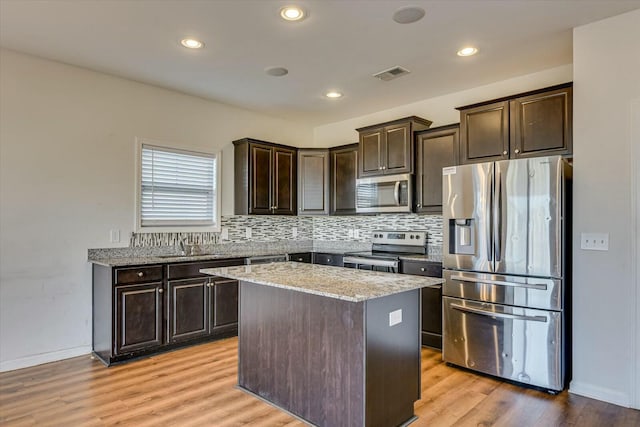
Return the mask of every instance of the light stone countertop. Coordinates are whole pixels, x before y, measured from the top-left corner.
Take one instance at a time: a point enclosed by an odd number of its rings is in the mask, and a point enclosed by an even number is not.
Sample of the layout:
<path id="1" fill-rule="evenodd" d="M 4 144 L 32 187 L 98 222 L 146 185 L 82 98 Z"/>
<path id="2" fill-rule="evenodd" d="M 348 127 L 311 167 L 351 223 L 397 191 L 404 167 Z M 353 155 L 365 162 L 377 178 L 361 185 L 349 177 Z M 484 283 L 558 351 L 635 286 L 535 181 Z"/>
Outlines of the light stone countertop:
<path id="1" fill-rule="evenodd" d="M 201 270 L 202 273 L 286 289 L 354 302 L 359 302 L 425 287 L 437 286 L 443 283 L 444 279 L 428 277 L 380 272 L 294 262 L 280 262 L 276 263 L 206 269 Z"/>

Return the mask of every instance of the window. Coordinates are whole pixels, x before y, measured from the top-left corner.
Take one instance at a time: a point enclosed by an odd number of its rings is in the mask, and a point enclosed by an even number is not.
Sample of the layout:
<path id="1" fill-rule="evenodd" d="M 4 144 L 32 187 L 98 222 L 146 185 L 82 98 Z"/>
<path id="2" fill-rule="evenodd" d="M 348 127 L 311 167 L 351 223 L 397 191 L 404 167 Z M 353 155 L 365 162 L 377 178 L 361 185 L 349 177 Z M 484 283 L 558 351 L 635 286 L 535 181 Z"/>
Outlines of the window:
<path id="1" fill-rule="evenodd" d="M 219 231 L 219 155 L 212 153 L 204 153 L 170 148 L 151 144 L 142 140 L 139 144 L 139 172 L 137 206 L 137 227 L 139 231 Z"/>

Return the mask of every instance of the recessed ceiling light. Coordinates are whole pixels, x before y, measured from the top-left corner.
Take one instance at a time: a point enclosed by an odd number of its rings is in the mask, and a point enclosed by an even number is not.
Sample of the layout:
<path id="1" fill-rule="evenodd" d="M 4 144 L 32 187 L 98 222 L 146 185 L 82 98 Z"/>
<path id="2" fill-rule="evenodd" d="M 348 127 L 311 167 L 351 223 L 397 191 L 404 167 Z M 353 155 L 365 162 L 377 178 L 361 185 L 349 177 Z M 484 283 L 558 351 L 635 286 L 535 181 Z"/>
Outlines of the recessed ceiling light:
<path id="1" fill-rule="evenodd" d="M 204 43 L 198 40 L 189 38 L 186 38 L 181 40 L 181 45 L 187 48 L 194 49 L 199 49 L 204 47 Z"/>
<path id="2" fill-rule="evenodd" d="M 325 94 L 325 97 L 333 99 L 340 98 L 344 95 L 340 92 L 336 91 L 330 91 Z"/>
<path id="3" fill-rule="evenodd" d="M 406 6 L 408 7 L 403 7 L 395 11 L 392 18 L 396 22 L 402 24 L 407 24 L 417 22 L 425 16 L 425 10 L 419 7 L 411 6 Z"/>
<path id="4" fill-rule="evenodd" d="M 302 20 L 305 16 L 305 12 L 302 8 L 295 6 L 288 6 L 284 7 L 280 10 L 280 14 L 282 18 L 288 21 L 297 21 Z"/>
<path id="5" fill-rule="evenodd" d="M 265 69 L 265 73 L 271 76 L 279 77 L 287 75 L 289 71 L 286 68 L 282 67 L 269 67 Z"/>
<path id="6" fill-rule="evenodd" d="M 478 51 L 478 49 L 473 47 L 465 47 L 457 52 L 457 55 L 460 56 L 471 56 L 477 53 Z"/>

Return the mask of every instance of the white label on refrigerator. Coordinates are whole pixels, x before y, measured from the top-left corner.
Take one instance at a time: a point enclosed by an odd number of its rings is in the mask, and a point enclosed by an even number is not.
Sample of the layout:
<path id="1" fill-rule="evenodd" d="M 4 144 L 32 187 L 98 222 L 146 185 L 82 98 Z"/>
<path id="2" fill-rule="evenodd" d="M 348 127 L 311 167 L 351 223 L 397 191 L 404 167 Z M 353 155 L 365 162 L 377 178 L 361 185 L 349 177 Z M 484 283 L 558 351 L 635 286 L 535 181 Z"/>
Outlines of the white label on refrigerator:
<path id="1" fill-rule="evenodd" d="M 389 313 L 389 326 L 391 327 L 396 325 L 402 323 L 402 309 L 398 309 Z"/>
<path id="2" fill-rule="evenodd" d="M 456 174 L 457 172 L 457 168 L 456 166 L 453 166 L 449 167 L 444 167 L 443 170 L 443 176 Z"/>

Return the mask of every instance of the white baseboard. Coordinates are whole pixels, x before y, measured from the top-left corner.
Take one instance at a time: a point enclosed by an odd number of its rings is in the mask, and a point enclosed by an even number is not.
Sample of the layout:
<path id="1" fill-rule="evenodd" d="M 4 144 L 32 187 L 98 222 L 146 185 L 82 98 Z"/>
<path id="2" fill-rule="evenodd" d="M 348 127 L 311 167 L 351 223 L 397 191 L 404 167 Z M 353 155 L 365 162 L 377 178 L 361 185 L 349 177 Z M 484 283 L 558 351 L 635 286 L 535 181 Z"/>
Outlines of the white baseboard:
<path id="1" fill-rule="evenodd" d="M 604 388 L 581 382 L 571 381 L 569 389 L 569 392 L 578 395 L 603 401 L 628 408 L 631 407 L 631 397 L 625 393 L 615 390 Z"/>
<path id="2" fill-rule="evenodd" d="M 90 354 L 92 349 L 91 346 L 83 346 L 52 352 L 44 353 L 0 362 L 0 372 L 10 371 L 29 367 L 70 358 Z"/>

